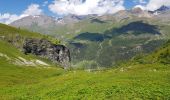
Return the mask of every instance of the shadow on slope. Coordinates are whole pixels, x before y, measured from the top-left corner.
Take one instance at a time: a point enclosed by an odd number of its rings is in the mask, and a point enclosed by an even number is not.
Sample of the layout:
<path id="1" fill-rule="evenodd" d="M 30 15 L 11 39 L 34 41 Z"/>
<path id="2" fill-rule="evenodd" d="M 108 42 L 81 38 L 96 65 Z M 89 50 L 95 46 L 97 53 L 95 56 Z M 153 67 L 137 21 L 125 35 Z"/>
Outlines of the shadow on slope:
<path id="1" fill-rule="evenodd" d="M 102 21 L 98 19 L 93 19 L 92 18 L 91 23 L 99 23 L 102 24 L 107 22 L 103 21 Z"/>
<path id="2" fill-rule="evenodd" d="M 82 33 L 78 35 L 75 37 L 74 38 L 74 39 L 85 40 L 94 41 L 101 42 L 106 38 L 108 38 L 106 35 L 98 33 L 94 33 L 84 32 L 86 33 Z"/>
<path id="3" fill-rule="evenodd" d="M 106 39 L 110 39 L 114 36 L 116 35 L 117 36 L 125 34 L 130 34 L 128 33 L 132 34 L 136 36 L 143 34 L 157 35 L 155 34 L 161 35 L 160 31 L 159 30 L 158 26 L 154 25 L 151 25 L 147 23 L 145 23 L 142 21 L 135 21 L 137 22 L 132 22 L 119 28 L 114 28 L 110 30 L 105 31 L 104 34 L 98 33 L 92 33 L 88 32 L 82 33 L 73 38 L 74 39 L 85 40 L 94 41 L 101 42 L 105 40 Z"/>
<path id="4" fill-rule="evenodd" d="M 135 21 L 137 22 L 132 22 L 128 24 L 116 29 L 114 27 L 112 30 L 108 31 L 105 32 L 109 34 L 110 34 L 110 33 L 118 35 L 130 33 L 134 35 L 147 34 L 155 35 L 156 34 L 160 35 L 161 33 L 159 31 L 158 26 L 154 25 L 151 25 L 147 23 L 145 23 L 142 21 Z"/>

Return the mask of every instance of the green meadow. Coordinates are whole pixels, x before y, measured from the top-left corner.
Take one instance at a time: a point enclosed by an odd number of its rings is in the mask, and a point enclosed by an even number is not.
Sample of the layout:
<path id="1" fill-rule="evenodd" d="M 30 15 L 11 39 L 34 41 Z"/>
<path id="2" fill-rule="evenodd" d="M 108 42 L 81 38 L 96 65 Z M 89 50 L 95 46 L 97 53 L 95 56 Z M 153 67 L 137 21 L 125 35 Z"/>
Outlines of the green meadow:
<path id="1" fill-rule="evenodd" d="M 0 99 L 3 100 L 108 100 L 150 100 L 166 100 L 170 99 L 170 66 L 161 64 L 141 64 L 143 65 L 137 64 L 138 65 L 134 65 L 121 67 L 122 68 L 116 68 L 107 70 L 95 71 L 85 70 L 87 71 L 77 70 L 67 71 L 60 68 L 53 68 L 55 67 L 50 68 L 32 67 L 16 66 L 6 65 L 0 66 Z"/>

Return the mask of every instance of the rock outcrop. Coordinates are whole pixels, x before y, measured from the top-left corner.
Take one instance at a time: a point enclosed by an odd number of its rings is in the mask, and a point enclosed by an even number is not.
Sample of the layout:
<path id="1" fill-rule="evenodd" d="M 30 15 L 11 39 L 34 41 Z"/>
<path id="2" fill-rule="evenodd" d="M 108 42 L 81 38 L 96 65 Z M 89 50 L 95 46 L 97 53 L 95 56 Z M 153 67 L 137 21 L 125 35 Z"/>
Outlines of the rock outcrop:
<path id="1" fill-rule="evenodd" d="M 64 68 L 68 68 L 69 66 L 69 64 L 71 60 L 70 56 L 70 52 L 68 48 L 62 45 L 59 45 L 53 44 L 49 41 L 45 39 L 34 39 L 28 38 L 30 39 L 26 39 L 24 44 L 23 46 L 23 50 L 25 54 L 29 54 L 30 53 L 41 57 L 46 58 L 54 62 L 55 63 L 61 64 Z"/>

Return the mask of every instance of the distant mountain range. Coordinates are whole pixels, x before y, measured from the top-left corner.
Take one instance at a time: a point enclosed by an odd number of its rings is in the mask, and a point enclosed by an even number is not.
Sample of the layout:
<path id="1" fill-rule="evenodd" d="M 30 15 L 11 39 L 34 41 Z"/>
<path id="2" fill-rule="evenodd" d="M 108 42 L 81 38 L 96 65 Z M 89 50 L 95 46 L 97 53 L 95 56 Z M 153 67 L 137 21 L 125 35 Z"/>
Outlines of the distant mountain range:
<path id="1" fill-rule="evenodd" d="M 103 20 L 107 21 L 109 20 L 116 21 L 114 20 L 119 21 L 130 18 L 134 17 L 134 16 L 142 18 L 149 18 L 154 19 L 154 18 L 162 16 L 163 15 L 159 13 L 167 12 L 170 10 L 170 7 L 165 6 L 161 6 L 160 8 L 154 11 L 147 11 L 140 9 L 142 8 L 137 7 L 130 10 L 124 10 L 120 11 L 115 14 L 108 14 L 100 16 L 96 15 L 83 15 L 85 16 L 69 15 L 65 16 L 62 18 L 56 18 L 44 15 L 30 16 L 28 16 L 13 22 L 10 25 L 12 26 L 29 29 L 29 30 L 46 34 L 56 34 L 54 35 L 61 33 L 67 34 L 72 33 L 76 33 L 80 31 L 81 30 L 75 30 L 72 32 L 71 32 L 74 25 L 83 21 L 97 18 L 98 19 L 102 21 Z M 67 32 L 62 28 L 65 27 L 69 27 L 67 31 Z M 168 18 L 170 17 L 168 12 L 168 16 L 166 15 Z M 56 37 L 63 38 L 59 36 L 58 36 Z M 164 18 L 165 16 L 164 16 L 165 14 L 163 14 Z M 62 30 L 63 32 L 59 31 Z M 70 27 L 71 29 L 71 30 L 69 29 Z M 161 15 L 158 15 L 159 14 Z"/>
<path id="2" fill-rule="evenodd" d="M 170 38 L 170 28 L 169 30 L 170 24 L 170 11 L 169 7 L 163 6 L 158 9 L 154 11 L 147 11 L 137 7 L 130 10 L 123 10 L 118 12 L 114 14 L 106 14 L 101 16 L 95 15 L 78 16 L 76 15 L 69 15 L 62 18 L 55 19 L 55 18 L 44 15 L 34 16 L 29 16 L 16 21 L 10 24 L 10 25 L 30 30 L 31 31 L 37 32 L 50 35 L 59 39 L 70 48 L 72 60 L 72 64 L 79 65 L 85 61 L 89 61 L 89 65 L 108 66 L 114 65 L 121 61 L 125 61 L 133 57 L 138 54 L 143 53 L 147 53 L 151 52 L 160 46 Z"/>

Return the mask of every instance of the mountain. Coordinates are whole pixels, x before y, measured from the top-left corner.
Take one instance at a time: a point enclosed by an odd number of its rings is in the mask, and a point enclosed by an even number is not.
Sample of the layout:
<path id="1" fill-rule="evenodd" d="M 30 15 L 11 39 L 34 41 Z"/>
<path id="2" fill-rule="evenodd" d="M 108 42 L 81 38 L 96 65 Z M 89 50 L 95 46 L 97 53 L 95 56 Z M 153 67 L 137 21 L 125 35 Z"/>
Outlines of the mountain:
<path id="1" fill-rule="evenodd" d="M 155 12 L 163 12 L 169 10 L 170 10 L 170 7 L 164 5 L 159 8 L 160 9 L 155 10 Z"/>
<path id="2" fill-rule="evenodd" d="M 147 11 L 142 9 L 143 8 L 138 7 L 134 7 L 131 11 L 130 9 L 130 13 L 134 15 L 135 16 L 141 17 L 150 18 L 154 16 Z"/>
<path id="3" fill-rule="evenodd" d="M 15 21 L 12 23 L 10 24 L 13 26 L 15 26 L 20 27 L 22 23 L 23 28 L 24 27 L 30 27 L 31 25 L 35 25 L 40 26 L 44 28 L 47 28 L 45 27 L 55 25 L 55 19 L 51 17 L 43 15 L 37 15 L 35 16 L 28 16 L 21 19 L 17 21 Z"/>
<path id="4" fill-rule="evenodd" d="M 57 19 L 43 15 L 35 16 L 29 16 L 16 21 L 10 24 L 12 26 L 28 29 L 28 30 L 36 32 L 40 32 L 40 33 L 52 35 L 62 40 L 71 38 L 76 35 L 80 33 L 90 31 L 95 32 L 93 31 L 101 32 L 105 31 L 110 27 L 112 27 L 114 21 L 118 21 L 125 20 L 131 18 L 131 19 L 135 17 L 145 18 L 149 18 L 153 16 L 152 15 L 146 11 L 145 11 L 138 7 L 137 7 L 130 10 L 122 10 L 115 14 L 108 14 L 100 16 L 98 15 L 83 15 L 85 16 L 69 15 L 65 16 L 62 18 L 57 18 Z M 91 25 L 89 25 L 88 21 L 94 21 L 96 22 Z M 95 27 L 101 27 L 101 29 L 93 29 L 93 25 Z M 101 22 L 105 24 L 103 24 L 99 23 Z M 80 25 L 85 24 L 82 26 Z M 92 29 L 91 27 L 92 25 Z M 97 20 L 99 21 L 96 21 Z"/>
<path id="5" fill-rule="evenodd" d="M 165 12 L 170 10 L 170 7 L 164 5 L 159 8 L 153 11 L 148 11 L 151 13 L 157 15 L 164 13 L 165 13 Z"/>
<path id="6" fill-rule="evenodd" d="M 54 23 L 60 23 L 48 28 L 43 28 L 35 26 L 33 28 L 23 27 L 32 31 L 41 32 L 52 36 L 60 39 L 62 43 L 66 44 L 67 47 L 70 48 L 72 63 L 74 66 L 78 66 L 87 61 L 89 66 L 94 65 L 102 67 L 112 66 L 122 61 L 126 61 L 133 57 L 137 54 L 142 53 L 149 53 L 156 49 L 168 40 L 170 36 L 169 24 L 170 20 L 169 19 L 169 12 L 163 13 L 159 15 L 155 15 L 137 7 L 130 10 L 123 10 L 118 12 L 114 14 L 107 14 L 99 16 L 95 15 L 79 16 L 73 15 L 69 15 L 59 19 Z"/>
<path id="7" fill-rule="evenodd" d="M 14 23 L 12 23 L 9 25 L 14 26 L 20 28 L 29 29 L 30 31 L 46 33 L 46 34 L 48 33 L 47 30 L 51 30 L 50 29 L 55 27 L 56 25 L 57 24 L 58 24 L 54 18 L 52 17 L 47 16 L 43 15 L 38 15 L 34 16 L 28 16 L 13 22 Z"/>

